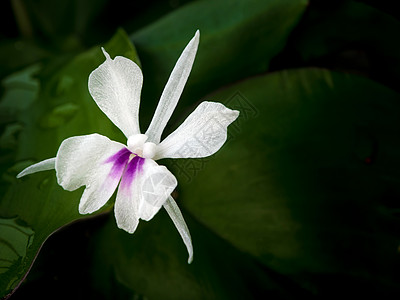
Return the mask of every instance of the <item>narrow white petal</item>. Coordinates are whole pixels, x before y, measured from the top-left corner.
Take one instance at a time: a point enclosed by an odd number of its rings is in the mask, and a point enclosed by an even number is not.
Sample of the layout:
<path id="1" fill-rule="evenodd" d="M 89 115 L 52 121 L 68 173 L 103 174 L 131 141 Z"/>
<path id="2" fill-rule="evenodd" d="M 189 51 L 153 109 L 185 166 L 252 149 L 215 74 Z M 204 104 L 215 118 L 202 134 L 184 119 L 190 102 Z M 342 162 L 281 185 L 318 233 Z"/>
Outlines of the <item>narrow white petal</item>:
<path id="1" fill-rule="evenodd" d="M 100 208 L 109 200 L 116 188 L 121 177 L 130 153 L 122 144 L 112 141 L 106 137 L 96 134 L 72 137 L 63 141 L 58 151 L 55 166 L 58 182 L 63 188 L 70 191 L 75 190 L 82 186 L 87 186 L 81 198 L 78 211 L 82 214 L 92 213 Z"/>
<path id="2" fill-rule="evenodd" d="M 222 103 L 210 102 L 205 101 L 200 104 L 177 129 L 158 145 L 156 154 L 154 158 L 155 160 L 163 158 L 197 158 L 210 156 L 220 149 L 227 139 L 227 128 L 238 116 L 240 112 L 226 108 Z"/>
<path id="3" fill-rule="evenodd" d="M 176 178 L 164 166 L 160 166 L 151 159 L 146 159 L 135 156 L 129 163 L 122 177 L 118 191 L 115 206 L 115 215 L 118 227 L 132 234 L 136 229 L 140 219 L 148 221 L 153 218 L 165 202 L 170 194 L 175 188 L 177 184 Z"/>
<path id="4" fill-rule="evenodd" d="M 98 106 L 119 129 L 128 137 L 132 135 L 140 133 L 138 115 L 143 77 L 141 70 L 137 64 L 130 60 L 124 57 L 118 56 L 112 59 L 102 47 L 106 60 L 90 74 L 88 85 L 90 93 Z"/>
<path id="5" fill-rule="evenodd" d="M 189 265 L 193 260 L 193 249 L 190 232 L 187 226 L 180 210 L 174 199 L 170 195 L 167 200 L 164 204 L 164 207 L 175 225 L 185 244 L 189 255 L 188 261 Z"/>
<path id="6" fill-rule="evenodd" d="M 56 158 L 50 158 L 37 163 L 30 166 L 26 168 L 17 175 L 17 178 L 20 178 L 27 175 L 38 172 L 48 170 L 55 169 L 55 164 Z"/>
<path id="7" fill-rule="evenodd" d="M 160 141 L 162 133 L 176 106 L 181 95 L 191 70 L 194 61 L 198 46 L 200 33 L 197 29 L 195 35 L 185 48 L 177 62 L 172 72 L 164 89 L 152 120 L 146 133 L 149 138 L 148 141 L 158 144 Z"/>

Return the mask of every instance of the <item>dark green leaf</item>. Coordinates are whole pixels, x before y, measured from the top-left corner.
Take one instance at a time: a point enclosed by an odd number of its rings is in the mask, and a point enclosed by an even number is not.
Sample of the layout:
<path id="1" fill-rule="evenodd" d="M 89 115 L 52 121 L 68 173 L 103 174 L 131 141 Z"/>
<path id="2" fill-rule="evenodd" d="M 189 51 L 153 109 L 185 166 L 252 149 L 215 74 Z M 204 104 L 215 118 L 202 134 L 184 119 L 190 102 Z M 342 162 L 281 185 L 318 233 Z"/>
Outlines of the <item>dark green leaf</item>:
<path id="1" fill-rule="evenodd" d="M 94 277 L 99 289 L 111 298 L 116 284 L 121 284 L 137 297 L 147 297 L 151 299 L 213 299 L 284 298 L 293 299 L 299 295 L 327 297 L 337 297 L 345 292 L 351 295 L 387 295 L 398 292 L 397 281 L 399 228 L 397 215 L 400 207 L 396 201 L 400 196 L 400 161 L 398 157 L 400 142 L 397 138 L 400 133 L 400 95 L 367 79 L 318 69 L 304 69 L 277 73 L 244 81 L 208 97 L 241 111 L 241 117 L 229 127 L 230 138 L 227 143 L 214 157 L 203 159 L 165 160 L 178 179 L 180 188 L 179 203 L 189 211 L 183 211 L 193 237 L 195 254 L 193 264 L 186 265 L 186 254 L 183 243 L 165 213 L 161 213 L 149 223 L 142 222 L 134 236 L 117 229 L 112 218 L 92 246 L 96 251 Z"/>
<path id="2" fill-rule="evenodd" d="M 49 51 L 29 40 L 20 38 L 22 39 L 4 40 L 0 41 L 0 67 L 0 79 L 7 75 L 11 73 L 21 69 L 39 61 L 52 54 Z"/>
<path id="3" fill-rule="evenodd" d="M 363 284 L 363 293 L 378 291 L 382 293 L 398 292 L 399 244 L 400 154 L 400 95 L 367 79 L 318 69 L 302 69 L 275 73 L 245 81 L 211 95 L 208 99 L 224 102 L 227 106 L 241 111 L 240 118 L 229 127 L 231 139 L 213 158 L 201 160 L 172 160 L 167 163 L 178 178 L 181 189 L 181 201 L 196 219 L 236 247 L 252 255 L 266 266 L 297 281 L 302 285 L 322 295 L 330 293 L 333 281 L 342 286 L 349 284 L 353 293 Z M 335 287 L 338 294 L 344 291 Z"/>

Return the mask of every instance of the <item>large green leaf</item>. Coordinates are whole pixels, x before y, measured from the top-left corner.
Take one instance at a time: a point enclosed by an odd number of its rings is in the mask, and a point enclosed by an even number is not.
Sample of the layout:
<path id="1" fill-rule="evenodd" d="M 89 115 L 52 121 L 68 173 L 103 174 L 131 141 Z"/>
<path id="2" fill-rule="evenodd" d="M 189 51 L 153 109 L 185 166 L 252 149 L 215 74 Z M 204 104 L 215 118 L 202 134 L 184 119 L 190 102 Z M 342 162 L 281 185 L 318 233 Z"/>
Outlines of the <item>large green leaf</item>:
<path id="1" fill-rule="evenodd" d="M 88 92 L 87 83 L 89 73 L 105 59 L 98 46 L 74 58 L 67 64 L 57 68 L 47 68 L 40 71 L 36 68 L 30 68 L 4 81 L 5 91 L 0 104 L 3 130 L 0 140 L 1 151 L 4 158 L 0 163 L 2 178 L 0 188 L 3 196 L 0 202 L 0 297 L 4 296 L 15 288 L 28 271 L 44 241 L 57 229 L 75 220 L 85 217 L 79 214 L 77 209 L 82 189 L 71 193 L 63 190 L 57 183 L 54 172 L 43 172 L 18 180 L 14 177 L 23 167 L 46 158 L 54 157 L 61 142 L 67 137 L 98 132 L 116 140 L 123 140 L 118 130 L 97 107 Z M 122 55 L 138 61 L 136 53 L 124 32 L 120 31 L 105 46 L 111 55 Z M 37 80 L 32 75 L 39 71 Z"/>
<path id="2" fill-rule="evenodd" d="M 193 160 L 171 161 L 167 163 L 177 177 L 181 190 L 179 199 L 187 210 L 204 225 L 242 251 L 249 253 L 269 268 L 286 275 L 319 294 L 329 294 L 333 284 L 350 285 L 350 292 L 354 292 L 364 283 L 363 293 L 378 291 L 382 293 L 398 292 L 399 244 L 400 152 L 400 95 L 370 80 L 320 69 L 302 69 L 280 72 L 248 80 L 230 87 L 208 97 L 242 111 L 239 118 L 229 129 L 231 139 L 213 158 L 201 161 Z M 339 294 L 343 289 L 335 289 Z"/>
<path id="3" fill-rule="evenodd" d="M 175 115 L 180 115 L 185 105 L 223 85 L 267 70 L 270 60 L 284 47 L 288 36 L 302 15 L 307 5 L 308 0 L 270 0 L 266 1 L 248 0 L 219 0 L 213 1 L 203 0 L 191 3 L 169 14 L 158 21 L 133 34 L 131 37 L 143 62 L 143 71 L 147 79 L 143 91 L 144 99 L 148 99 L 155 104 L 179 55 L 198 28 L 201 32 L 200 43 L 194 67 Z M 142 110 L 142 119 L 148 123 L 153 110 Z"/>
<path id="4" fill-rule="evenodd" d="M 398 256 L 399 226 L 398 218 L 400 190 L 400 145 L 399 94 L 367 79 L 320 69 L 302 69 L 275 73 L 247 80 L 206 97 L 241 111 L 240 118 L 229 127 L 230 137 L 226 145 L 213 157 L 201 160 L 195 159 L 169 160 L 164 161 L 178 178 L 180 188 L 177 197 L 192 234 L 195 255 L 192 265 L 185 265 L 186 254 L 184 246 L 167 215 L 163 211 L 150 222 L 141 222 L 134 237 L 115 228 L 113 217 L 100 232 L 92 247 L 96 252 L 94 259 L 94 282 L 107 298 L 112 298 L 114 290 L 121 284 L 128 290 L 123 296 L 114 296 L 119 299 L 128 295 L 152 299 L 243 299 L 262 298 L 295 299 L 300 295 L 310 298 L 314 296 L 330 299 L 346 293 L 350 295 L 387 295 L 399 292 L 397 270 L 400 264 Z"/>

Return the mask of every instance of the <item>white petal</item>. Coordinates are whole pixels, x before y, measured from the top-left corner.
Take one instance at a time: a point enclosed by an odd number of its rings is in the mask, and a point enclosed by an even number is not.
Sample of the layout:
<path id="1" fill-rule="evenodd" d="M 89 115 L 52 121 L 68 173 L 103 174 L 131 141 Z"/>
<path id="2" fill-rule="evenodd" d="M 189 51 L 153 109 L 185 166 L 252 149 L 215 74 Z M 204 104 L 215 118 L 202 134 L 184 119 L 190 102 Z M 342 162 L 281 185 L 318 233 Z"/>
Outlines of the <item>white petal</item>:
<path id="1" fill-rule="evenodd" d="M 55 169 L 55 162 L 56 158 L 50 158 L 37 163 L 26 168 L 17 175 L 17 178 L 20 178 L 27 175 L 38 172 L 48 170 Z"/>
<path id="2" fill-rule="evenodd" d="M 191 70 L 194 61 L 198 46 L 200 33 L 197 29 L 195 35 L 185 48 L 177 62 L 164 89 L 152 120 L 146 133 L 149 138 L 148 141 L 158 144 L 160 141 L 161 135 L 176 106 L 181 95 Z"/>
<path id="3" fill-rule="evenodd" d="M 114 207 L 114 212 L 116 220 L 117 226 L 129 233 L 133 233 L 136 229 L 139 222 L 139 207 L 141 199 L 140 182 L 140 178 L 139 174 L 143 169 L 144 161 L 145 160 L 136 155 L 128 164 L 122 177 L 118 190 Z"/>
<path id="4" fill-rule="evenodd" d="M 193 249 L 190 232 L 180 211 L 174 199 L 170 196 L 169 196 L 167 200 L 164 204 L 164 207 L 175 225 L 178 231 L 182 238 L 185 245 L 186 245 L 189 256 L 188 261 L 189 264 L 193 261 Z"/>
<path id="5" fill-rule="evenodd" d="M 106 137 L 96 134 L 72 137 L 63 141 L 57 154 L 55 167 L 57 174 L 58 183 L 65 189 L 71 191 L 85 185 L 86 188 L 81 198 L 78 211 L 82 214 L 92 213 L 100 208 L 109 200 L 116 188 L 131 153 L 122 144 L 112 141 Z"/>
<path id="6" fill-rule="evenodd" d="M 138 118 L 138 114 L 143 77 L 141 70 L 137 64 L 130 60 L 124 57 L 118 56 L 113 59 L 111 59 L 107 52 L 102 48 L 106 58 L 105 62 L 93 71 L 89 76 L 89 80 L 88 85 L 90 93 L 99 107 L 118 128 L 128 137 L 132 135 L 140 133 Z"/>
<path id="7" fill-rule="evenodd" d="M 158 166 L 154 161 L 150 159 L 146 159 L 146 161 L 151 161 L 153 165 L 148 170 L 143 178 L 142 183 L 142 194 L 143 198 L 141 204 L 139 208 L 139 214 L 141 219 L 148 221 L 153 218 L 155 214 L 161 207 L 165 202 L 169 196 L 177 186 L 177 181 L 174 175 L 164 166 Z"/>
<path id="8" fill-rule="evenodd" d="M 220 149 L 227 139 L 227 128 L 238 116 L 240 112 L 226 108 L 223 104 L 214 102 L 205 102 L 200 104 L 177 129 L 158 145 L 157 153 L 154 158 L 155 160 L 163 158 L 197 158 L 210 156 Z"/>
<path id="9" fill-rule="evenodd" d="M 140 219 L 148 221 L 157 213 L 177 184 L 176 178 L 164 166 L 160 166 L 151 159 L 144 159 L 137 156 L 130 161 L 122 178 L 118 191 L 115 206 L 115 215 L 118 227 L 130 233 L 135 231 Z"/>

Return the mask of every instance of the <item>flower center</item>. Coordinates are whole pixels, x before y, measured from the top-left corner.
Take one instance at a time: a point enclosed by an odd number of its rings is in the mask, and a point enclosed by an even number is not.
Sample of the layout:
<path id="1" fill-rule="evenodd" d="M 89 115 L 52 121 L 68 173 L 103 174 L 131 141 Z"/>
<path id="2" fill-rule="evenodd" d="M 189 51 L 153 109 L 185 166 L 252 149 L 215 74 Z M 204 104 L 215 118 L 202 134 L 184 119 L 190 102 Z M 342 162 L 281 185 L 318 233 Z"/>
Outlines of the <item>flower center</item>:
<path id="1" fill-rule="evenodd" d="M 156 152 L 156 146 L 154 143 L 150 142 L 146 142 L 148 138 L 146 135 L 142 134 L 137 134 L 129 137 L 127 143 L 128 149 L 133 153 L 141 157 L 150 159 L 154 157 Z"/>

